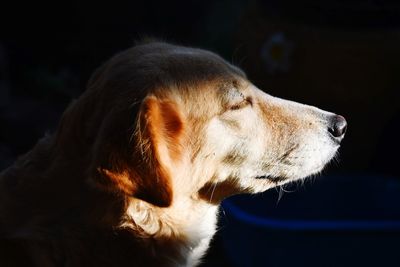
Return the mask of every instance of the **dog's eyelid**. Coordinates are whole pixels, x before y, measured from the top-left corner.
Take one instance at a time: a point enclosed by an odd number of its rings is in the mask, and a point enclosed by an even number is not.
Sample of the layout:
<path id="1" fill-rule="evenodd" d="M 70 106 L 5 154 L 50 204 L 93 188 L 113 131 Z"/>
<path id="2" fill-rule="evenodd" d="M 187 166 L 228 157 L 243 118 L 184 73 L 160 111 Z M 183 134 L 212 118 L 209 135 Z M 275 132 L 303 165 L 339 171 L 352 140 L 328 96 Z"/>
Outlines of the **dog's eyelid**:
<path id="1" fill-rule="evenodd" d="M 223 105 L 225 106 L 225 111 L 234 110 L 238 110 L 243 108 L 249 105 L 252 107 L 253 105 L 253 97 L 249 94 L 247 94 L 247 90 L 242 90 L 236 87 L 228 87 L 224 94 L 224 101 Z"/>
<path id="2" fill-rule="evenodd" d="M 225 97 L 228 102 L 239 102 L 246 99 L 246 97 L 242 91 L 236 87 L 232 87 L 225 93 Z"/>
<path id="3" fill-rule="evenodd" d="M 240 102 L 232 105 L 229 108 L 229 110 L 237 110 L 242 108 L 248 105 L 253 106 L 252 100 L 251 97 L 246 97 L 248 98 L 244 98 L 243 101 Z"/>
<path id="4" fill-rule="evenodd" d="M 238 89 L 235 87 L 234 87 L 230 89 L 227 94 L 229 98 L 230 98 L 234 99 L 239 97 L 244 98 L 244 94 Z"/>

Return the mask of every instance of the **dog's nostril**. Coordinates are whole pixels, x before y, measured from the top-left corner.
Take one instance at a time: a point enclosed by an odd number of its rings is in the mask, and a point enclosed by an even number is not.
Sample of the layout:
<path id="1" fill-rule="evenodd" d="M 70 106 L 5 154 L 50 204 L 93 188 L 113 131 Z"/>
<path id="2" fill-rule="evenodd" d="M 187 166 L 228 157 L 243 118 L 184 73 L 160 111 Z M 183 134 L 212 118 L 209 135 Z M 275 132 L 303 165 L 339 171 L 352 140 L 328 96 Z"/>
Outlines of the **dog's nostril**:
<path id="1" fill-rule="evenodd" d="M 344 117 L 340 115 L 334 115 L 331 119 L 329 128 L 329 132 L 335 137 L 341 137 L 345 134 L 347 127 L 347 123 Z"/>

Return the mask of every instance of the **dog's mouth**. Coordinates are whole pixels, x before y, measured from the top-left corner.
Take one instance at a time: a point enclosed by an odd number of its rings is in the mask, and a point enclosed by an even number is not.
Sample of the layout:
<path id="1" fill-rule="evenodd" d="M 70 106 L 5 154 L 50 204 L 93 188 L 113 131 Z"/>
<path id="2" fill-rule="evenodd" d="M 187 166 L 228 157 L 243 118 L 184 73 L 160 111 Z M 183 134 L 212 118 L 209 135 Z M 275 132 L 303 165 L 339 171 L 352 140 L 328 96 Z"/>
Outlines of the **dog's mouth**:
<path id="1" fill-rule="evenodd" d="M 260 176 L 256 176 L 255 179 L 265 179 L 270 181 L 274 183 L 279 183 L 287 180 L 286 178 L 282 177 L 275 177 L 267 175 L 262 175 Z"/>

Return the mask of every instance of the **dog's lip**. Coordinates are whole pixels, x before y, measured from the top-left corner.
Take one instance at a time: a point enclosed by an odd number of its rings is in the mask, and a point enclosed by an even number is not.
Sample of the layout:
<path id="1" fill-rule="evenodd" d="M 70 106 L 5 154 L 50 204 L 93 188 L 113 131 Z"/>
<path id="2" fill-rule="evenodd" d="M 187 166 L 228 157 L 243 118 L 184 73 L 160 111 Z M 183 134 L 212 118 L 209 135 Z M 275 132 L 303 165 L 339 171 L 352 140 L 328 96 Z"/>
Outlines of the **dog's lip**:
<path id="1" fill-rule="evenodd" d="M 271 177 L 268 175 L 259 175 L 261 176 L 256 176 L 255 179 L 268 179 Z"/>
<path id="2" fill-rule="evenodd" d="M 286 178 L 282 177 L 276 177 L 268 175 L 258 175 L 260 176 L 256 176 L 255 179 L 266 179 L 272 182 L 276 183 L 281 182 L 286 180 Z"/>
<path id="3" fill-rule="evenodd" d="M 331 137 L 331 139 L 334 143 L 335 144 L 338 146 L 340 146 L 341 142 L 343 138 L 339 138 Z"/>

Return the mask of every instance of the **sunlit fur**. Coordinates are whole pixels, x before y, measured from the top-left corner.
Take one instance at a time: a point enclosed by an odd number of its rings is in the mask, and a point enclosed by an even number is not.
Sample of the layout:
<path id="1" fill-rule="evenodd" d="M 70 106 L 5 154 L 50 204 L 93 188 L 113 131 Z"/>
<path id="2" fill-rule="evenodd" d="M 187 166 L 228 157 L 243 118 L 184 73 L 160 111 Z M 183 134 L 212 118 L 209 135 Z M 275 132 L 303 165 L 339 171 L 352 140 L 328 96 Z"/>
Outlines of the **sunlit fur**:
<path id="1" fill-rule="evenodd" d="M 195 266 L 200 262 L 216 229 L 218 206 L 223 199 L 233 194 L 262 192 L 271 188 L 318 173 L 335 155 L 338 145 L 328 133 L 328 119 L 332 114 L 313 107 L 272 97 L 254 86 L 241 70 L 229 64 L 218 56 L 208 51 L 155 42 L 138 45 L 117 55 L 104 64 L 93 74 L 83 95 L 67 108 L 55 133 L 42 139 L 34 148 L 1 174 L 0 185 L 0 250 L 6 252 L 0 255 L 0 265 L 5 266 L 12 261 L 15 266 Z"/>

